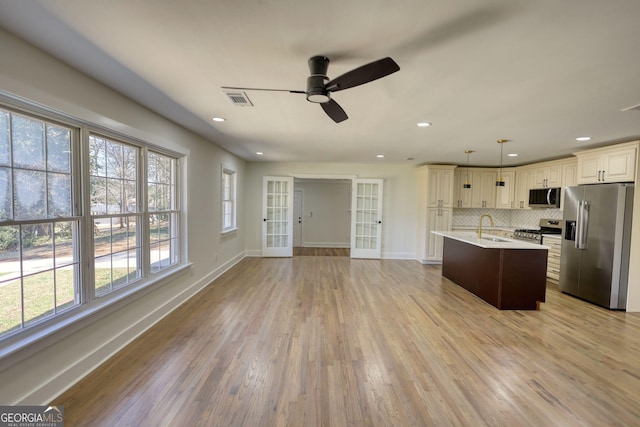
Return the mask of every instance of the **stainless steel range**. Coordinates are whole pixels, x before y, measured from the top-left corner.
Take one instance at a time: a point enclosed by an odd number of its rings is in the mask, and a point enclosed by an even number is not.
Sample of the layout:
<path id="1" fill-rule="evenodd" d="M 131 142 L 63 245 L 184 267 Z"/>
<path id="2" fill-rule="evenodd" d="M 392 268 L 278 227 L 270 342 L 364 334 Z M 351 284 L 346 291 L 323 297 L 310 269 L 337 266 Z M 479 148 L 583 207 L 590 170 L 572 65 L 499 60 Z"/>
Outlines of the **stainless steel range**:
<path id="1" fill-rule="evenodd" d="M 541 228 L 535 229 L 517 229 L 514 231 L 513 238 L 519 240 L 541 244 L 543 234 L 561 234 L 563 227 L 563 221 L 554 219 L 541 219 L 539 224 Z"/>

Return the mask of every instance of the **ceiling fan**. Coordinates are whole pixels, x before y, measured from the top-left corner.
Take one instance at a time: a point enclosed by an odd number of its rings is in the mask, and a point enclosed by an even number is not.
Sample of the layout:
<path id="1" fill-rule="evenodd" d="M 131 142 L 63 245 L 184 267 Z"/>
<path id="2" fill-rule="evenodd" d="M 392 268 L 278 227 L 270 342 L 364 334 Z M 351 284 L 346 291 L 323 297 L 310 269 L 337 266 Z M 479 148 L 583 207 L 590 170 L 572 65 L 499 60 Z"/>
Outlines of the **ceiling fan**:
<path id="1" fill-rule="evenodd" d="M 273 91 L 305 94 L 308 101 L 314 103 L 319 103 L 327 115 L 338 124 L 349 117 L 339 104 L 330 97 L 331 93 L 368 83 L 393 73 L 400 69 L 397 63 L 389 57 L 383 58 L 356 68 L 332 80 L 326 76 L 330 59 L 324 56 L 313 56 L 308 60 L 310 75 L 307 79 L 307 91 L 295 90 L 236 87 L 223 86 L 222 89 L 239 90 L 248 90 Z"/>

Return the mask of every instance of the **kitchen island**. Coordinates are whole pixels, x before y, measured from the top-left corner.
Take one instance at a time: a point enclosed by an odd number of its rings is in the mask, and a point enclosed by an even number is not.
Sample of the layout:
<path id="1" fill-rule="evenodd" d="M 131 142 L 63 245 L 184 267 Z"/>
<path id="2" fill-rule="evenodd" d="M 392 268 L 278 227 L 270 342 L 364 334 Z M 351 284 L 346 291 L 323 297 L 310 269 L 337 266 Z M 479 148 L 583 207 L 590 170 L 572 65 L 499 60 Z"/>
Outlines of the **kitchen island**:
<path id="1" fill-rule="evenodd" d="M 442 275 L 499 309 L 540 310 L 540 303 L 545 301 L 547 258 L 548 247 L 540 245 L 484 234 L 480 240 L 477 233 L 468 231 L 438 232 L 433 233 L 444 237 Z"/>

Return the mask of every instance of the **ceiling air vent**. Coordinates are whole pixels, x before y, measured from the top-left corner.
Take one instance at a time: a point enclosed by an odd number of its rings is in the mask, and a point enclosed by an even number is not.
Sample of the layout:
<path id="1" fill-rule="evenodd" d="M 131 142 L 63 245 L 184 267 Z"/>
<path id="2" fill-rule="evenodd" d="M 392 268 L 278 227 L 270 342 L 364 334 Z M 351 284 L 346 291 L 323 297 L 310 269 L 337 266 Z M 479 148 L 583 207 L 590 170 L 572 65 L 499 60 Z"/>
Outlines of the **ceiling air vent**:
<path id="1" fill-rule="evenodd" d="M 633 106 L 622 109 L 622 111 L 640 111 L 640 104 Z"/>
<path id="2" fill-rule="evenodd" d="M 232 104 L 239 106 L 254 106 L 251 102 L 245 92 L 239 91 L 223 91 Z"/>

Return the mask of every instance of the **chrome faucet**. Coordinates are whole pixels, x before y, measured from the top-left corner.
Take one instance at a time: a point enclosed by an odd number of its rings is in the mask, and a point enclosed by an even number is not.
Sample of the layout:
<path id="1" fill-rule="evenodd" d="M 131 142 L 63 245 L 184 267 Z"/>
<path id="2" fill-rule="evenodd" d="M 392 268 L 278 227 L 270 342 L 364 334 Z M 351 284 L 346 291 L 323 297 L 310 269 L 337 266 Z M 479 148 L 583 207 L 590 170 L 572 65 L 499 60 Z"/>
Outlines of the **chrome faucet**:
<path id="1" fill-rule="evenodd" d="M 495 227 L 493 219 L 491 215 L 487 214 L 483 214 L 480 216 L 479 225 L 477 231 L 478 235 L 478 239 L 481 239 L 482 237 L 482 225 L 483 219 L 484 217 L 488 217 L 490 221 L 491 227 Z"/>

